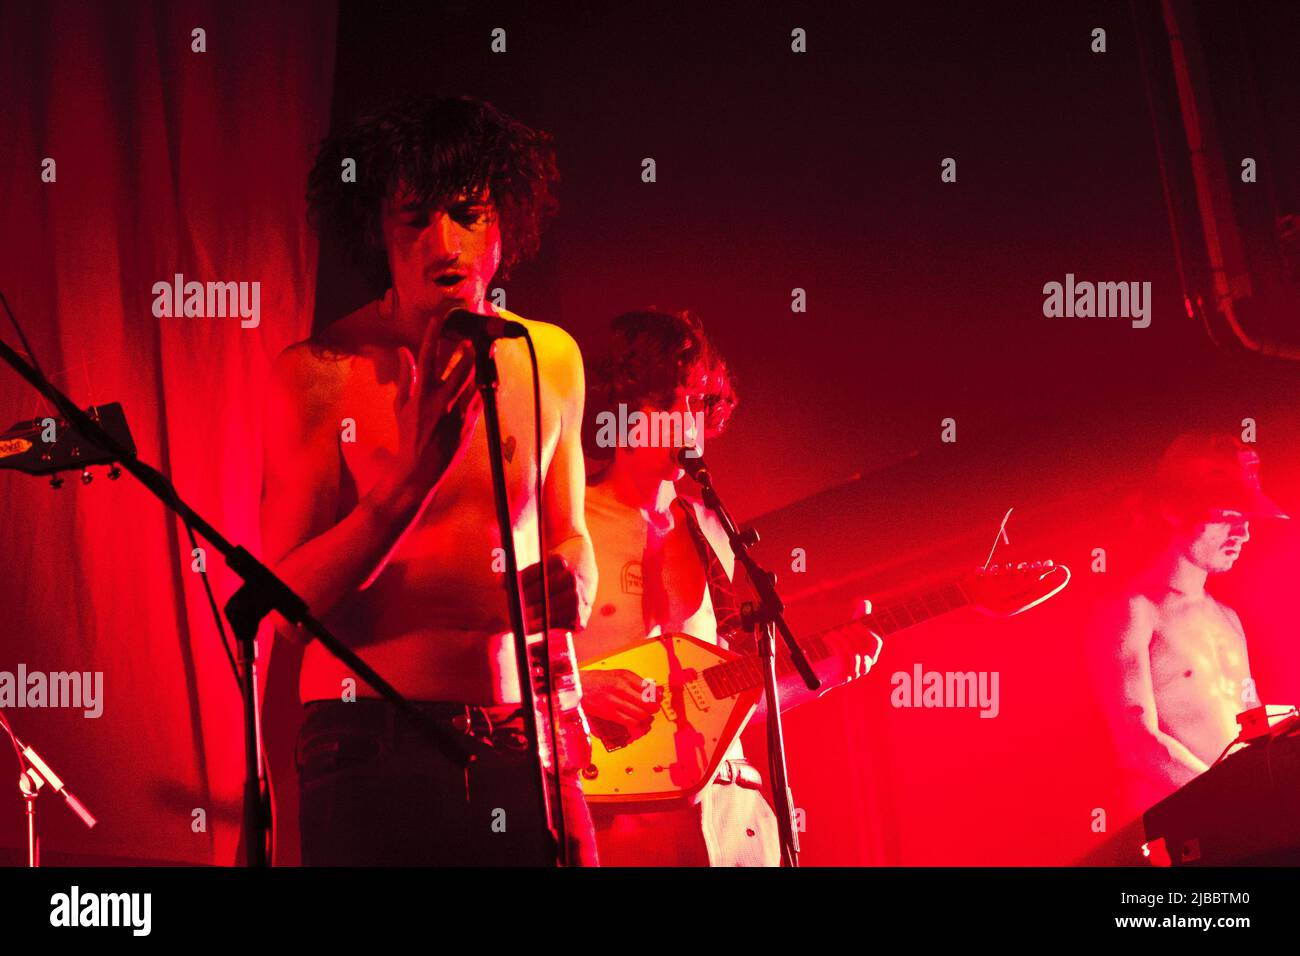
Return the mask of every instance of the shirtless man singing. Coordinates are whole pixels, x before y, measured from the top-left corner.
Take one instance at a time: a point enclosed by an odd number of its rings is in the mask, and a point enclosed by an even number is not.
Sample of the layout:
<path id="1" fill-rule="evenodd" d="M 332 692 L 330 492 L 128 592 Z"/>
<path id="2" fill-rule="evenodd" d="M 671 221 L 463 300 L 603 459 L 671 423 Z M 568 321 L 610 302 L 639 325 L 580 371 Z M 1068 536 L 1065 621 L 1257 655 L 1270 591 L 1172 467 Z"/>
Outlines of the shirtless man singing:
<path id="1" fill-rule="evenodd" d="M 1125 777 L 1124 785 L 1134 809 L 1144 810 L 1208 769 L 1238 734 L 1236 715 L 1260 703 L 1250 672 L 1245 635 L 1238 614 L 1206 592 L 1207 577 L 1231 570 L 1249 538 L 1250 520 L 1288 517 L 1260 490 L 1258 455 L 1229 436 L 1186 434 L 1174 441 L 1161 459 L 1148 512 L 1159 531 L 1154 553 L 1122 599 L 1106 607 L 1096 622 L 1096 656 L 1100 664 L 1102 693 Z"/>
<path id="2" fill-rule="evenodd" d="M 538 809 L 535 764 L 524 749 L 524 725 L 499 554 L 499 536 L 480 399 L 474 388 L 472 348 L 440 337 L 441 325 L 453 307 L 501 315 L 528 327 L 539 356 L 541 384 L 543 493 L 537 501 L 532 382 L 528 353 L 522 340 L 501 340 L 495 348 L 507 483 L 529 630 L 541 623 L 539 561 L 547 559 L 552 627 L 574 629 L 587 619 L 597 571 L 584 517 L 584 477 L 580 439 L 584 391 L 583 363 L 573 338 L 557 327 L 492 308 L 487 297 L 493 275 L 536 250 L 542 218 L 553 210 L 554 157 L 548 138 L 474 99 L 433 97 L 370 117 L 325 141 L 309 179 L 312 223 L 337 235 L 375 279 L 382 296 L 336 321 L 315 339 L 292 346 L 277 359 L 268 418 L 262 517 L 265 549 L 275 571 L 377 672 L 439 722 L 461 760 L 430 744 L 387 702 L 316 642 L 304 650 L 298 691 L 307 713 L 297 746 L 304 864 L 544 864 L 553 862 Z M 572 860 L 595 861 L 589 821 L 576 776 L 566 775 L 563 802 Z M 548 555 L 538 554 L 538 511 L 545 519 Z M 356 160 L 356 182 L 341 177 L 345 157 Z M 281 635 L 303 639 L 280 620 Z"/>

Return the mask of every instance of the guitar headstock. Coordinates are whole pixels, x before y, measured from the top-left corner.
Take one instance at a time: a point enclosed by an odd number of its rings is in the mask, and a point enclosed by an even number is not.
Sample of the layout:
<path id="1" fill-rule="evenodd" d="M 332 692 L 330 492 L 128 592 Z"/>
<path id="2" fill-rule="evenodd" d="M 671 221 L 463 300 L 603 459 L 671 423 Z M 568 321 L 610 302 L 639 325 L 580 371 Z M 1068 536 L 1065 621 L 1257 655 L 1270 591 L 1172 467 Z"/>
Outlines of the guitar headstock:
<path id="1" fill-rule="evenodd" d="M 18 421 L 0 436 L 0 468 L 7 468 L 38 476 L 53 475 L 51 483 L 56 489 L 63 483 L 56 473 L 72 470 L 81 470 L 83 483 L 89 483 L 88 467 L 98 465 L 113 465 L 108 477 L 115 478 L 121 473 L 116 466 L 116 455 L 85 438 L 66 420 L 59 416 Z M 88 408 L 86 413 L 113 438 L 134 455 L 135 446 L 119 402 Z"/>
<path id="2" fill-rule="evenodd" d="M 961 586 L 973 605 L 994 616 L 1010 617 L 1043 603 L 1064 589 L 1069 582 L 1071 575 L 1069 568 L 1049 560 L 1028 562 L 1011 562 L 978 569 L 961 580 Z"/>

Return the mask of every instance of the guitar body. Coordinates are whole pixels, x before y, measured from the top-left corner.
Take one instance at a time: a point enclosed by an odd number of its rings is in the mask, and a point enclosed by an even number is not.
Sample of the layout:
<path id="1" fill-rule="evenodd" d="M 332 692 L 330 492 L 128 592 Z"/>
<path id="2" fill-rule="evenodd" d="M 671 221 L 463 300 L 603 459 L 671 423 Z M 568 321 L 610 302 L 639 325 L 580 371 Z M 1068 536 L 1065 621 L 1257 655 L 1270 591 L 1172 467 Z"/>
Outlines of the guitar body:
<path id="1" fill-rule="evenodd" d="M 761 686 L 729 697 L 714 697 L 702 675 L 706 668 L 737 659 L 737 655 L 686 634 L 669 634 L 646 639 L 613 654 L 581 663 L 579 671 L 627 669 L 653 682 L 661 702 L 646 734 L 634 738 L 624 729 L 589 717 L 593 730 L 591 763 L 582 774 L 583 788 L 589 803 L 621 803 L 693 799 L 714 777 L 725 756 L 754 711 L 761 696 Z"/>

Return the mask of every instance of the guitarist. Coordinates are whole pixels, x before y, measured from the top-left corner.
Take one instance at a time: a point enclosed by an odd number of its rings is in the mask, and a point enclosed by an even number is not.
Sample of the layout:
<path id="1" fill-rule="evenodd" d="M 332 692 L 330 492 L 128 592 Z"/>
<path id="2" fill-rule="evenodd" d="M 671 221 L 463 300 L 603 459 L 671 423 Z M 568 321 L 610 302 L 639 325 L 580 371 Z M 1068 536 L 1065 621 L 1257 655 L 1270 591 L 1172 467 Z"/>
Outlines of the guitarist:
<path id="1" fill-rule="evenodd" d="M 659 633 L 685 633 L 735 651 L 754 652 L 752 636 L 739 630 L 738 602 L 732 586 L 735 559 L 720 523 L 701 503 L 680 493 L 675 484 L 685 476 L 676 458 L 678 448 L 637 442 L 634 434 L 612 443 L 594 427 L 603 411 L 617 418 L 619 411 L 674 412 L 703 427 L 703 436 L 683 431 L 688 447 L 721 434 L 737 401 L 728 369 L 693 314 L 647 311 L 623 314 L 614 320 L 606 346 L 590 367 L 584 445 L 588 456 L 587 523 L 597 555 L 599 584 L 587 630 L 577 639 L 579 660 L 602 656 Z M 737 741 L 699 803 L 635 812 L 592 806 L 601 864 L 685 866 L 780 865 L 777 819 L 761 792 L 762 778 Z M 659 706 L 640 675 L 627 670 L 583 670 L 584 707 L 598 737 L 602 726 L 618 725 L 635 736 L 646 731 Z M 865 674 L 873 659 L 856 653 L 843 638 L 830 638 L 839 656 L 815 664 L 825 689 Z M 794 704 L 812 696 L 798 681 L 782 680 L 783 703 Z"/>

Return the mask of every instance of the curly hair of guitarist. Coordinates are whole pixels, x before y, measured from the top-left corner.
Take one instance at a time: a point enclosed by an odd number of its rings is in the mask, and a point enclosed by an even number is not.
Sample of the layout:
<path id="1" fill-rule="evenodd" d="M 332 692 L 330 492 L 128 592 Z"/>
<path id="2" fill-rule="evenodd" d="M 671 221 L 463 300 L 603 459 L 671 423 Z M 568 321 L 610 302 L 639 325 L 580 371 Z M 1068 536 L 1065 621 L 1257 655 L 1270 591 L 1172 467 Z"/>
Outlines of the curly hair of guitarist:
<path id="1" fill-rule="evenodd" d="M 586 456 L 597 461 L 612 458 L 614 449 L 602 447 L 595 441 L 596 417 L 602 410 L 614 411 L 621 403 L 629 409 L 670 409 L 681 393 L 691 397 L 694 410 L 703 412 L 705 437 L 712 438 L 722 434 L 738 401 L 733 373 L 705 333 L 701 319 L 691 311 L 664 312 L 652 309 L 625 313 L 613 319 L 603 350 L 587 363 L 587 398 L 584 415 L 583 445 Z"/>

